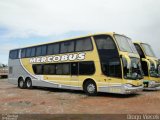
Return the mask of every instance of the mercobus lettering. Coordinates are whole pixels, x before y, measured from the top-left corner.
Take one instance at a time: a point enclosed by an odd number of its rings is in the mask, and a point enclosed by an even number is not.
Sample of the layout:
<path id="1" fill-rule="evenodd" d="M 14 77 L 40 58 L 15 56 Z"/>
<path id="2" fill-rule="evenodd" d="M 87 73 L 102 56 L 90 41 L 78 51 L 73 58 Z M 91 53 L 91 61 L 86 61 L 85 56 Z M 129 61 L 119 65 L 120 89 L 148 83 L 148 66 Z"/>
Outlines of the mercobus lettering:
<path id="1" fill-rule="evenodd" d="M 38 63 L 51 62 L 66 61 L 82 60 L 86 59 L 85 58 L 85 53 L 80 53 L 78 54 L 69 54 L 60 56 L 56 55 L 58 56 L 54 56 L 40 57 L 32 58 L 30 59 L 30 63 Z"/>

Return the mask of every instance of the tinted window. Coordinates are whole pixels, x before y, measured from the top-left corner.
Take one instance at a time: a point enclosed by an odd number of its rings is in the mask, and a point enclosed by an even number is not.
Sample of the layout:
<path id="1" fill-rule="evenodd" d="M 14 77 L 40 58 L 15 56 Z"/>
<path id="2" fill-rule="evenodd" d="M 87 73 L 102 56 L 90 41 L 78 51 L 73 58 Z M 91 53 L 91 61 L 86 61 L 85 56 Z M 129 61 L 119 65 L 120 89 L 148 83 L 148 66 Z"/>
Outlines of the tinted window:
<path id="1" fill-rule="evenodd" d="M 26 51 L 26 56 L 24 57 L 30 57 L 31 55 L 31 48 L 27 48 Z"/>
<path id="2" fill-rule="evenodd" d="M 44 67 L 43 71 L 44 69 L 43 73 L 47 75 L 54 75 L 56 71 L 56 68 L 54 64 L 46 64 L 48 65 L 44 65 Z"/>
<path id="3" fill-rule="evenodd" d="M 35 55 L 36 50 L 34 46 L 32 49 L 31 47 L 31 57 L 34 57 Z"/>
<path id="4" fill-rule="evenodd" d="M 26 54 L 26 49 L 22 49 L 21 52 L 21 58 L 25 58 Z"/>
<path id="5" fill-rule="evenodd" d="M 63 71 L 63 69 L 62 64 L 57 64 L 56 67 L 56 74 L 58 75 L 62 75 Z"/>
<path id="6" fill-rule="evenodd" d="M 89 75 L 94 74 L 95 70 L 94 63 L 92 62 L 80 62 L 79 65 L 79 75 Z"/>
<path id="7" fill-rule="evenodd" d="M 121 68 L 120 64 L 121 66 L 119 58 L 113 58 L 108 60 L 107 61 L 102 63 L 102 70 L 105 75 L 115 77 L 121 77 Z"/>
<path id="8" fill-rule="evenodd" d="M 144 76 L 148 76 L 149 75 L 148 70 L 148 66 L 147 62 L 143 61 L 141 63 L 144 75 Z"/>
<path id="9" fill-rule="evenodd" d="M 156 57 L 151 46 L 147 44 L 143 43 L 141 45 L 144 50 L 144 51 L 147 56 Z"/>
<path id="10" fill-rule="evenodd" d="M 66 75 L 78 75 L 79 72 L 79 75 L 89 75 L 94 74 L 95 71 L 94 62 L 86 61 L 84 62 L 69 63 L 51 64 L 46 64 L 40 65 L 42 64 L 36 64 L 32 66 L 33 68 L 34 73 L 40 75 Z M 71 68 L 70 70 L 70 66 L 71 64 Z M 72 70 L 72 74 L 71 72 Z"/>
<path id="11" fill-rule="evenodd" d="M 97 36 L 93 38 L 95 39 L 98 50 L 99 55 L 101 63 L 102 70 L 105 75 L 115 77 L 122 77 L 120 58 L 119 57 L 118 51 L 115 44 L 113 40 L 110 36 L 104 35 L 100 36 Z"/>
<path id="12" fill-rule="evenodd" d="M 76 46 L 75 51 L 86 51 L 94 49 L 92 47 L 92 43 L 90 38 L 85 38 L 77 40 L 76 41 Z"/>
<path id="13" fill-rule="evenodd" d="M 33 65 L 33 69 L 34 73 L 39 75 L 43 74 L 43 65 Z"/>
<path id="14" fill-rule="evenodd" d="M 135 49 L 132 44 L 133 44 L 129 38 L 121 35 L 115 35 L 115 38 L 121 51 L 130 52 L 130 53 L 134 52 L 137 53 L 137 51 L 135 51 Z M 129 41 L 130 41 L 130 42 L 129 43 Z"/>
<path id="15" fill-rule="evenodd" d="M 111 38 L 112 37 L 102 36 L 97 37 L 99 38 L 95 37 L 97 38 L 96 41 L 97 46 L 99 50 L 104 50 L 102 49 L 107 50 L 114 50 L 116 48 L 115 44 Z"/>
<path id="16" fill-rule="evenodd" d="M 36 64 L 32 66 L 33 68 L 33 70 L 35 74 L 42 75 L 42 74 L 45 75 L 69 75 L 70 73 L 70 63 L 62 63 L 60 64 L 46 64 L 40 65 L 42 64 Z"/>
<path id="17" fill-rule="evenodd" d="M 145 57 L 143 52 L 139 45 L 138 44 L 134 44 L 140 56 L 140 57 L 144 58 Z"/>
<path id="18" fill-rule="evenodd" d="M 71 75 L 78 75 L 78 62 L 72 62 L 71 65 Z"/>
<path id="19" fill-rule="evenodd" d="M 28 57 L 26 58 L 33 57 L 35 56 L 35 49 L 36 51 L 35 47 L 31 48 L 25 48 L 21 50 L 21 58 L 25 58 Z"/>
<path id="20" fill-rule="evenodd" d="M 46 55 L 46 51 L 47 49 L 46 45 L 43 45 L 42 48 L 41 55 Z"/>
<path id="21" fill-rule="evenodd" d="M 64 64 L 57 64 L 56 67 L 56 74 L 59 75 L 66 75 L 70 74 L 70 66 L 69 68 L 70 64 L 68 63 Z"/>
<path id="22" fill-rule="evenodd" d="M 70 64 L 68 62 L 67 64 L 63 64 L 63 74 L 65 75 L 69 75 L 70 73 Z"/>
<path id="23" fill-rule="evenodd" d="M 68 41 L 66 42 L 62 42 L 61 44 L 61 48 L 60 53 L 62 53 L 73 52 L 74 50 L 74 41 Z"/>
<path id="24" fill-rule="evenodd" d="M 38 46 L 36 49 L 36 56 L 41 56 L 46 55 L 46 51 L 47 49 L 46 45 L 42 45 L 44 46 Z"/>
<path id="25" fill-rule="evenodd" d="M 41 52 L 42 50 L 41 46 L 38 46 L 36 49 L 36 56 L 41 56 Z"/>
<path id="26" fill-rule="evenodd" d="M 47 54 L 51 55 L 52 54 L 59 54 L 59 44 L 58 43 L 56 44 L 52 44 L 48 45 Z"/>
<path id="27" fill-rule="evenodd" d="M 20 50 L 12 50 L 11 52 L 10 50 L 9 58 L 12 59 L 18 59 L 19 53 L 18 55 L 19 51 Z"/>
<path id="28" fill-rule="evenodd" d="M 108 59 L 116 57 L 119 57 L 118 51 L 115 44 L 113 40 L 110 36 L 105 35 L 103 36 L 98 36 L 94 37 L 95 39 L 98 50 L 98 52 L 100 56 L 101 61 L 106 61 Z"/>

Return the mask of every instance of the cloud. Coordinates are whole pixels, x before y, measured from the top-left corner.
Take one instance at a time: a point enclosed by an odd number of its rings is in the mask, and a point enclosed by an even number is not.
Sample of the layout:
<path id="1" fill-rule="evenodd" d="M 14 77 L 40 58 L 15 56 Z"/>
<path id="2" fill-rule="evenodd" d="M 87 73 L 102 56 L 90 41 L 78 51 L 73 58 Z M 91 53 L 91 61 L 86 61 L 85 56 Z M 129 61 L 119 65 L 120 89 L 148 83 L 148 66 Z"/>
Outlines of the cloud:
<path id="1" fill-rule="evenodd" d="M 145 42 L 149 42 L 153 47 L 159 57 L 160 57 L 160 52 L 158 43 L 160 36 L 160 9 L 159 11 L 160 4 L 160 0 L 0 0 L 0 26 L 4 27 L 9 30 L 5 33 L 1 33 L 1 38 L 9 40 L 13 40 L 13 38 L 17 38 L 22 39 L 27 38 L 42 37 L 55 36 L 59 36 L 67 33 L 71 31 L 84 31 L 84 33 L 96 32 L 113 31 L 127 35 L 133 39 L 137 40 L 137 39 Z"/>
<path id="2" fill-rule="evenodd" d="M 23 2 L 19 0 L 7 1 L 9 0 L 3 0 L 0 5 L 1 10 L 0 17 L 0 22 L 10 28 L 12 32 L 6 36 L 11 37 L 18 37 L 16 36 L 22 37 L 20 36 L 25 37 L 33 35 L 47 36 L 53 34 L 63 33 L 65 32 L 78 30 L 82 30 L 86 29 L 87 30 L 92 28 L 91 24 L 93 11 L 87 8 L 91 7 L 91 9 L 94 9 L 94 6 L 90 5 L 86 2 L 85 1 L 81 2 L 80 1 L 76 2 L 72 0 L 67 1 L 63 1 L 41 0 L 36 1 L 38 0 L 33 1 L 29 0 L 24 0 Z"/>
<path id="3" fill-rule="evenodd" d="M 35 35 L 43 36 L 47 36 L 53 34 L 65 33 L 65 32 L 78 30 L 83 31 L 83 30 L 88 31 L 110 31 L 127 32 L 131 32 L 140 28 L 147 26 L 151 24 L 160 18 L 159 14 L 158 16 L 160 2 L 155 0 L 136 0 L 132 1 L 124 0 L 100 0 L 102 1 L 96 0 L 55 0 L 15 0 L 9 1 L 11 0 L 1 0 L 0 5 L 0 24 L 6 25 L 12 32 L 7 36 L 12 37 L 25 37 Z"/>
<path id="4" fill-rule="evenodd" d="M 8 55 L 10 49 L 12 49 L 20 47 L 18 44 L 16 44 L 4 43 L 5 44 L 1 44 L 0 51 L 0 55 L 6 55 L 7 54 Z"/>
<path id="5" fill-rule="evenodd" d="M 0 58 L 0 63 L 7 64 L 8 63 L 9 51 L 11 49 L 12 49 L 16 48 L 21 47 L 17 44 L 3 43 L 1 43 L 0 48 L 0 56 L 1 60 Z"/>

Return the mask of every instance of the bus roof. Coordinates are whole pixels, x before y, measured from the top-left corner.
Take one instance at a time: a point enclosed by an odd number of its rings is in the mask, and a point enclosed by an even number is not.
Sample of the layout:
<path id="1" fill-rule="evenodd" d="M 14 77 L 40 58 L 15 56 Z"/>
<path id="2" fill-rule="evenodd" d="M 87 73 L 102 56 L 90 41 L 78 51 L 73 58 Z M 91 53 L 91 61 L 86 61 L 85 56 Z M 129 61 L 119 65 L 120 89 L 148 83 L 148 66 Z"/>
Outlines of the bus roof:
<path id="1" fill-rule="evenodd" d="M 76 39 L 87 37 L 98 35 L 102 35 L 105 34 L 113 36 L 111 35 L 116 34 L 118 33 L 112 32 L 101 32 L 103 33 L 98 33 L 90 34 L 82 36 L 72 37 L 74 38 L 69 38 L 61 40 L 60 40 L 49 42 L 38 44 L 36 44 L 28 46 L 18 48 L 12 49 L 10 50 L 15 50 L 20 49 L 33 47 L 43 45 L 47 45 L 48 44 L 60 42 L 67 41 L 71 40 Z M 120 34 L 124 36 L 126 35 Z"/>

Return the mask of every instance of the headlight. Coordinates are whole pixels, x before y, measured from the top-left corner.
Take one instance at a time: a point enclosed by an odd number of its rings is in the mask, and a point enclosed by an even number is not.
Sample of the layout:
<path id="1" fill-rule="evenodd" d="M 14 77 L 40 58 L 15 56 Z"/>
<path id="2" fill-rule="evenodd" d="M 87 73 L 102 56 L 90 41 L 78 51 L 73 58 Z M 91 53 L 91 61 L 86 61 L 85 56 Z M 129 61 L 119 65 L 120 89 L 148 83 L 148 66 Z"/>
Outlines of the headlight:
<path id="1" fill-rule="evenodd" d="M 149 84 L 151 84 L 151 85 L 155 84 L 155 81 L 150 81 Z"/>
<path id="2" fill-rule="evenodd" d="M 155 85 L 155 81 L 149 81 L 148 87 L 153 87 Z"/>

